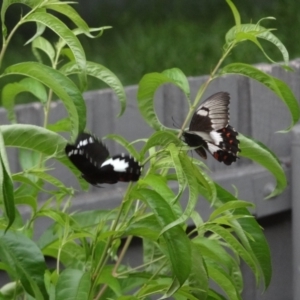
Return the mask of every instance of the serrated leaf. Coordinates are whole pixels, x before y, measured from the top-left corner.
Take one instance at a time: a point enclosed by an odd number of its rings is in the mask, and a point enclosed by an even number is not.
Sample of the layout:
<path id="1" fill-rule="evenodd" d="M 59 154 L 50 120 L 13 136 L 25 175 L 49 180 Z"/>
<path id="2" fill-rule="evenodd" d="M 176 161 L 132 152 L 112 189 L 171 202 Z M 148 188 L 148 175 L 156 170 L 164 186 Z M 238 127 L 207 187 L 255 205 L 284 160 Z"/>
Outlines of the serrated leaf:
<path id="1" fill-rule="evenodd" d="M 215 264 L 207 263 L 207 267 L 208 273 L 210 278 L 217 283 L 226 294 L 230 300 L 242 300 L 241 296 L 236 289 L 234 283 L 229 275 L 217 264 Z"/>
<path id="2" fill-rule="evenodd" d="M 174 227 L 163 233 L 163 237 L 167 246 L 170 262 L 171 262 L 173 271 L 181 286 L 186 280 L 190 273 L 191 267 L 191 247 L 190 242 L 184 231 L 181 226 L 178 225 Z M 140 189 L 133 193 L 137 193 L 137 198 L 146 201 L 146 202 L 154 213 L 161 227 L 165 227 L 169 224 L 174 221 L 176 217 L 172 210 L 170 206 L 158 193 L 152 190 L 146 189 Z"/>
<path id="3" fill-rule="evenodd" d="M 124 234 L 126 236 L 131 235 L 136 236 L 154 241 L 158 240 L 161 229 L 161 228 L 157 221 L 156 217 L 153 215 L 147 215 L 140 218 L 132 220 L 128 226 L 127 224 Z"/>
<path id="4" fill-rule="evenodd" d="M 32 43 L 32 48 L 36 48 L 39 49 L 45 53 L 49 58 L 51 63 L 53 64 L 55 57 L 55 51 L 53 47 L 49 41 L 44 38 L 40 36 L 36 38 L 35 38 Z"/>
<path id="5" fill-rule="evenodd" d="M 168 130 L 159 120 L 154 109 L 154 99 L 156 90 L 162 85 L 168 83 L 172 83 L 184 91 L 182 92 L 186 92 L 186 87 L 185 83 L 182 83 L 182 79 L 178 81 L 178 78 L 182 78 L 181 74 L 178 76 L 178 69 L 171 69 L 165 71 L 162 73 L 151 73 L 144 75 L 139 83 L 137 99 L 138 99 L 138 106 L 141 114 L 150 127 L 157 131 L 162 130 Z"/>
<path id="6" fill-rule="evenodd" d="M 103 139 L 103 140 L 108 139 L 114 140 L 115 141 L 124 147 L 133 157 L 139 161 L 140 160 L 140 156 L 136 149 L 124 138 L 122 136 L 114 134 L 107 134 Z"/>
<path id="7" fill-rule="evenodd" d="M 239 201 L 232 200 L 234 201 L 229 201 L 217 208 L 212 212 L 209 218 L 209 221 L 211 221 L 215 219 L 218 215 L 220 215 L 229 210 L 234 210 L 240 208 L 254 207 L 255 205 L 252 203 L 244 201 L 238 200 Z"/>
<path id="8" fill-rule="evenodd" d="M 267 87 L 275 93 L 283 102 L 287 107 L 290 113 L 292 118 L 292 122 L 290 126 L 284 131 L 288 131 L 299 121 L 300 117 L 300 111 L 299 104 L 293 93 L 287 84 L 280 80 L 264 72 L 259 70 L 253 66 L 241 63 L 235 63 L 225 66 L 221 71 L 221 75 L 226 74 L 237 74 L 246 76 L 256 80 Z"/>
<path id="9" fill-rule="evenodd" d="M 209 231 L 213 232 L 220 236 L 223 239 L 230 245 L 232 250 L 239 254 L 239 255 L 247 264 L 250 267 L 254 274 L 257 280 L 258 283 L 260 279 L 260 275 L 259 268 L 257 268 L 256 262 L 253 258 L 252 256 L 230 232 L 226 229 L 219 225 L 206 223 L 205 225 L 204 223 L 204 228 Z"/>
<path id="10" fill-rule="evenodd" d="M 72 269 L 66 269 L 59 275 L 55 291 L 55 300 L 64 300 L 68 299 L 79 300 L 89 300 L 89 293 L 91 285 L 91 274 L 80 270 Z"/>
<path id="11" fill-rule="evenodd" d="M 126 94 L 123 85 L 114 73 L 102 65 L 94 62 L 86 61 L 86 74 L 90 76 L 94 77 L 102 81 L 108 85 L 115 92 L 118 97 L 121 106 L 121 110 L 118 116 L 121 116 L 124 112 L 126 108 Z M 61 67 L 60 71 L 67 75 L 80 73 L 80 70 L 76 64 L 72 61 Z"/>
<path id="12" fill-rule="evenodd" d="M 17 122 L 14 110 L 15 103 L 15 99 L 17 95 L 23 92 L 28 92 L 32 94 L 44 104 L 47 100 L 47 93 L 45 89 L 44 85 L 34 79 L 30 78 L 25 78 L 18 82 L 13 83 L 9 83 L 4 86 L 2 90 L 2 103 L 3 107 L 7 110 L 7 115 L 10 122 L 15 123 Z"/>
<path id="13" fill-rule="evenodd" d="M 2 132 L 0 129 L 0 202 L 4 204 L 5 213 L 8 220 L 6 230 L 10 229 L 9 228 L 13 223 L 15 219 L 15 213 L 14 194 L 14 190 L 12 181 L 10 173 L 9 165 L 6 153 L 5 146 L 2 134 Z"/>
<path id="14" fill-rule="evenodd" d="M 240 154 L 241 156 L 246 157 L 256 162 L 261 165 L 269 171 L 275 178 L 277 182 L 274 191 L 270 192 L 272 193 L 265 198 L 268 199 L 276 196 L 283 192 L 287 185 L 287 181 L 285 173 L 278 159 L 273 152 L 261 143 L 249 137 L 239 134 L 240 147 L 242 150 Z"/>
<path id="15" fill-rule="evenodd" d="M 228 31 L 226 35 L 226 43 L 228 44 L 232 43 L 236 38 L 238 42 L 239 41 L 242 41 L 247 39 L 253 41 L 254 43 L 254 38 L 260 38 L 268 41 L 275 45 L 279 50 L 283 56 L 283 60 L 287 66 L 289 62 L 289 55 L 287 50 L 283 43 L 272 33 L 269 31 L 272 29 L 267 29 L 263 27 L 258 24 L 242 24 L 238 26 L 235 26 Z M 269 59 L 273 62 L 266 54 L 261 46 L 260 47 L 260 48 L 268 59 Z M 241 35 L 239 34 L 244 33 L 249 34 L 247 35 Z M 259 42 L 258 45 L 260 45 Z"/>
<path id="16" fill-rule="evenodd" d="M 79 178 L 80 173 L 73 165 L 66 156 L 64 151 L 67 141 L 61 136 L 53 132 L 41 127 L 33 125 L 21 124 L 15 124 L 13 125 L 4 125 L 0 126 L 0 129 L 3 135 L 4 141 L 6 146 L 19 147 L 32 150 L 37 151 L 47 156 L 53 157 L 65 165 Z"/>
<path id="17" fill-rule="evenodd" d="M 61 119 L 53 124 L 49 124 L 47 125 L 47 129 L 52 131 L 55 132 L 67 132 L 71 131 L 71 126 L 70 119 L 69 118 L 65 118 Z"/>
<path id="18" fill-rule="evenodd" d="M 85 102 L 83 98 L 81 93 L 73 82 L 58 71 L 51 68 L 47 66 L 34 62 L 25 62 L 19 64 L 13 65 L 5 69 L 4 73 L 1 77 L 9 75 L 16 74 L 27 76 L 41 82 L 45 85 L 52 89 L 57 96 L 61 99 L 69 115 L 70 120 L 72 127 L 71 134 L 74 141 L 77 136 L 78 132 L 85 130 L 86 120 L 86 109 Z"/>
<path id="19" fill-rule="evenodd" d="M 248 242 L 250 246 L 252 251 L 248 250 L 250 255 L 251 255 L 255 258 L 257 265 L 260 270 L 263 277 L 264 283 L 264 287 L 267 288 L 270 284 L 272 273 L 272 268 L 270 250 L 264 234 L 260 226 L 254 218 L 243 218 L 238 220 L 238 222 L 246 233 L 251 234 L 251 238 L 248 238 Z M 231 201 L 236 198 L 230 193 L 217 184 L 216 183 L 217 195 L 218 199 L 224 203 Z M 240 208 L 235 211 L 234 214 L 238 214 L 251 215 L 247 209 Z"/>
<path id="20" fill-rule="evenodd" d="M 14 271 L 13 275 L 16 280 L 20 280 L 24 288 L 31 296 L 35 296 L 38 299 L 43 299 L 48 297 L 44 284 L 44 274 L 46 267 L 44 257 L 40 250 L 35 243 L 19 232 L 6 232 L 0 231 L 0 257 L 2 261 L 9 265 Z"/>
<path id="21" fill-rule="evenodd" d="M 167 131 L 158 131 L 151 135 L 151 136 L 147 141 L 140 153 L 141 157 L 142 158 L 143 158 L 146 152 L 151 148 L 158 145 L 165 147 L 166 147 L 171 143 L 172 143 L 178 146 L 181 142 L 180 141 L 174 133 Z"/>
<path id="22" fill-rule="evenodd" d="M 168 78 L 172 79 L 173 82 L 176 82 L 176 84 L 185 94 L 188 100 L 190 100 L 190 91 L 189 82 L 187 78 L 183 72 L 179 69 L 178 68 L 174 68 L 172 69 L 168 69 L 163 71 L 162 74 L 166 75 Z"/>
<path id="23" fill-rule="evenodd" d="M 2 6 L 1 9 L 2 30 L 2 34 L 5 39 L 7 35 L 7 29 L 5 23 L 5 17 L 6 11 L 10 5 L 17 3 L 21 3 L 30 7 L 31 8 L 32 8 L 39 5 L 43 0 L 3 0 Z"/>
<path id="24" fill-rule="evenodd" d="M 207 297 L 207 292 L 209 287 L 208 280 L 208 276 L 205 263 L 202 257 L 201 250 L 201 249 L 198 244 L 191 243 L 192 249 L 192 260 L 193 262 L 191 272 L 189 278 L 189 285 L 195 290 L 191 293 L 198 298 L 196 299 L 201 299 L 205 300 Z"/>
<path id="25" fill-rule="evenodd" d="M 57 5 L 57 3 L 47 3 L 42 7 L 48 9 L 53 10 L 62 14 L 69 18 L 76 26 L 85 32 L 85 34 L 88 34 L 89 32 L 89 28 L 87 24 L 80 16 L 74 8 L 69 5 L 65 3 L 63 5 L 60 1 Z"/>
<path id="26" fill-rule="evenodd" d="M 181 171 L 184 175 L 186 183 L 189 189 L 189 196 L 187 204 L 185 210 L 181 216 L 176 220 L 164 228 L 162 232 L 166 231 L 167 230 L 173 226 L 180 224 L 184 222 L 189 218 L 193 211 L 196 205 L 198 198 L 198 194 L 199 196 L 197 185 L 198 187 L 198 182 L 196 177 L 194 173 L 198 171 L 194 169 L 197 167 L 193 166 L 190 162 L 188 157 L 182 154 L 177 154 L 178 157 L 180 162 Z M 176 170 L 177 175 L 178 177 L 178 173 Z"/>
<path id="27" fill-rule="evenodd" d="M 85 53 L 78 39 L 70 29 L 61 21 L 57 18 L 50 14 L 43 12 L 34 12 L 26 17 L 23 21 L 23 23 L 28 22 L 35 22 L 40 23 L 46 26 L 56 33 L 60 38 L 64 40 L 73 53 L 77 64 L 81 71 L 85 73 L 86 63 Z"/>
<path id="28" fill-rule="evenodd" d="M 30 43 L 36 39 L 36 38 L 41 37 L 41 36 L 44 32 L 46 28 L 46 26 L 42 24 L 38 23 L 36 23 L 37 28 L 36 33 L 23 45 L 26 45 Z M 38 58 L 35 52 L 34 54 L 38 60 L 39 62 L 39 56 Z"/>

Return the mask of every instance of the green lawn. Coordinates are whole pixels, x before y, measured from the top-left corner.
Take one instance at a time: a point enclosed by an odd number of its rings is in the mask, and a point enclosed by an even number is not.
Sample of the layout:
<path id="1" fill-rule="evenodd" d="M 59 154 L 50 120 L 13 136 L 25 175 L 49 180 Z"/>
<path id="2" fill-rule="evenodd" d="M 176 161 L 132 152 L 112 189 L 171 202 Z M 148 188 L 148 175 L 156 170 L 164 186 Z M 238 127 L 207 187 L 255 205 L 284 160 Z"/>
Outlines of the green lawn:
<path id="1" fill-rule="evenodd" d="M 117 74 L 124 85 L 136 84 L 145 73 L 157 71 L 159 72 L 167 68 L 178 67 L 188 76 L 195 76 L 209 73 L 221 55 L 225 34 L 234 24 L 233 15 L 224 0 L 204 1 L 206 0 L 174 0 L 170 1 L 162 0 L 143 1 L 139 0 L 122 1 L 122 5 L 114 5 L 115 1 L 99 1 L 100 5 L 87 16 L 87 22 L 92 26 L 112 25 L 113 29 L 108 30 L 98 39 L 91 40 L 83 38 L 81 40 L 86 50 L 88 59 L 103 64 Z M 263 17 L 274 16 L 276 21 L 266 20 L 261 25 L 279 29 L 273 33 L 279 37 L 286 46 L 290 54 L 291 58 L 300 57 L 300 45 L 299 41 L 300 23 L 300 13 L 298 0 L 292 0 L 288 2 L 280 0 L 268 1 L 234 1 L 241 14 L 243 23 L 255 23 Z M 255 63 L 267 61 L 255 46 L 248 43 L 237 47 L 226 62 L 239 61 L 250 63 Z M 24 60 L 30 60 L 34 59 L 30 52 L 30 46 L 23 47 L 22 43 L 27 39 L 23 36 L 18 36 L 8 51 L 5 62 L 9 64 Z M 275 60 L 281 60 L 279 52 L 274 46 L 263 43 L 266 47 L 268 55 Z M 103 87 L 97 80 L 90 80 L 89 89 L 95 89 Z"/>

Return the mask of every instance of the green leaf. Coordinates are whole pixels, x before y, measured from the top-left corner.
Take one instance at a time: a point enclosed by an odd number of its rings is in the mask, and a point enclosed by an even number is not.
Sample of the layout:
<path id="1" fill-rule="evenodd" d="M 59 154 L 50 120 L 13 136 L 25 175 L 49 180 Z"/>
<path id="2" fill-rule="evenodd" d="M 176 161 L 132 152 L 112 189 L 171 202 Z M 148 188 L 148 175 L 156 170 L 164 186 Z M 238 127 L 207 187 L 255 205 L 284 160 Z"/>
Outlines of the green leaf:
<path id="1" fill-rule="evenodd" d="M 159 131 L 152 134 L 152 135 L 147 141 L 147 142 L 142 149 L 140 153 L 142 159 L 143 158 L 144 158 L 146 152 L 151 148 L 158 145 L 162 146 L 165 148 L 171 143 L 175 144 L 175 145 L 179 146 L 181 142 L 173 132 L 165 131 Z"/>
<path id="2" fill-rule="evenodd" d="M 5 25 L 5 17 L 6 11 L 10 5 L 17 3 L 21 3 L 28 6 L 32 8 L 39 5 L 43 0 L 3 0 L 3 1 L 1 9 L 2 30 L 3 37 L 6 38 L 7 34 L 7 29 Z"/>
<path id="3" fill-rule="evenodd" d="M 167 83 L 171 83 L 175 85 L 185 92 L 187 92 L 185 80 L 183 80 L 182 72 L 177 69 L 172 69 L 164 71 L 163 73 L 151 73 L 144 75 L 139 83 L 138 94 L 137 96 L 138 100 L 138 106 L 141 114 L 146 122 L 156 131 L 168 129 L 159 121 L 154 109 L 154 99 L 156 90 L 162 85 Z"/>
<path id="4" fill-rule="evenodd" d="M 59 275 L 57 283 L 55 293 L 55 300 L 64 300 L 68 299 L 79 300 L 89 300 L 89 294 L 91 283 L 91 275 L 87 272 L 79 270 L 73 269 L 66 269 Z"/>
<path id="5" fill-rule="evenodd" d="M 274 153 L 261 143 L 249 137 L 239 134 L 240 147 L 242 150 L 240 154 L 241 156 L 246 157 L 256 162 L 266 168 L 275 178 L 277 182 L 276 186 L 274 190 L 271 194 L 266 197 L 266 199 L 272 198 L 279 194 L 283 192 L 287 185 L 287 181 L 285 173 L 280 163 Z"/>
<path id="6" fill-rule="evenodd" d="M 2 103 L 3 107 L 7 110 L 8 119 L 13 123 L 17 122 L 14 109 L 15 99 L 17 95 L 23 92 L 28 92 L 32 94 L 44 104 L 47 100 L 47 93 L 45 89 L 44 85 L 34 79 L 30 78 L 24 78 L 20 82 L 10 83 L 5 85 L 2 90 Z"/>
<path id="7" fill-rule="evenodd" d="M 236 27 L 240 29 L 241 21 L 240 15 L 235 5 L 234 4 L 231 0 L 226 0 L 226 1 L 230 8 L 233 14 L 235 21 Z"/>
<path id="8" fill-rule="evenodd" d="M 0 131 L 0 159 L 1 163 L 0 170 L 0 202 L 4 204 L 5 213 L 7 218 L 8 218 L 8 223 L 6 229 L 7 231 L 9 228 L 13 223 L 15 219 L 15 215 L 14 194 L 14 189 L 10 173 L 9 165 L 6 153 L 5 146 L 1 130 Z"/>
<path id="9" fill-rule="evenodd" d="M 112 290 L 117 297 L 120 297 L 122 294 L 122 289 L 119 280 L 113 275 L 114 271 L 113 272 L 114 266 L 112 265 L 108 266 L 105 266 L 102 271 L 98 281 L 98 283 L 107 284 Z"/>
<path id="10" fill-rule="evenodd" d="M 189 285 L 195 290 L 191 293 L 198 298 L 196 299 L 201 299 L 205 300 L 207 297 L 207 292 L 209 287 L 208 282 L 208 276 L 206 268 L 205 263 L 202 257 L 201 248 L 199 245 L 192 243 L 192 262 L 193 260 L 191 272 L 189 278 Z"/>
<path id="11" fill-rule="evenodd" d="M 67 4 L 66 3 L 62 4 L 62 2 L 57 3 L 53 3 L 49 2 L 51 3 L 45 3 L 42 7 L 44 8 L 53 10 L 62 14 L 69 18 L 76 26 L 85 32 L 85 34 L 89 34 L 89 28 L 87 24 L 80 16 L 74 8 Z"/>
<path id="12" fill-rule="evenodd" d="M 126 108 L 126 96 L 124 88 L 122 84 L 115 74 L 108 69 L 102 65 L 94 62 L 86 61 L 86 74 L 90 76 L 94 77 L 102 81 L 108 85 L 115 92 L 119 99 L 121 107 L 121 110 L 118 116 L 121 116 L 124 112 Z M 79 73 L 81 71 L 75 63 L 71 61 L 63 66 L 60 71 L 66 75 L 75 74 Z"/>
<path id="13" fill-rule="evenodd" d="M 209 222 L 210 221 L 214 220 L 218 216 L 228 211 L 233 210 L 240 208 L 254 207 L 255 206 L 254 204 L 249 202 L 243 201 L 237 200 L 239 201 L 234 200 L 233 201 L 229 201 L 217 208 L 213 211 L 209 218 Z"/>
<path id="14" fill-rule="evenodd" d="M 228 273 L 232 267 L 232 258 L 229 253 L 216 239 L 212 239 L 205 237 L 199 236 L 194 239 L 193 238 L 193 243 L 197 245 L 204 260 L 209 260 L 213 261 L 218 264 L 219 264 L 225 268 Z"/>
<path id="15" fill-rule="evenodd" d="M 80 173 L 78 170 L 70 161 L 66 156 L 64 151 L 67 141 L 60 135 L 41 127 L 33 125 L 21 124 L 15 124 L 13 125 L 4 125 L 0 126 L 0 129 L 3 135 L 4 140 L 6 146 L 18 147 L 32 150 L 37 151 L 49 157 L 53 157 L 66 166 L 72 171 L 79 181 L 83 189 L 87 189 L 87 183 L 80 179 Z"/>
<path id="16" fill-rule="evenodd" d="M 237 74 L 246 76 L 256 80 L 267 87 L 271 90 L 285 103 L 287 107 L 290 112 L 292 118 L 292 122 L 290 126 L 284 131 L 288 131 L 300 120 L 300 110 L 298 102 L 293 93 L 287 84 L 280 80 L 262 71 L 261 71 L 254 67 L 246 64 L 240 63 L 234 63 L 226 66 L 221 70 L 221 75 L 228 74 Z"/>
<path id="17" fill-rule="evenodd" d="M 135 159 L 140 160 L 140 156 L 138 152 L 126 139 L 119 135 L 113 134 L 107 134 L 103 139 L 103 140 L 108 139 L 114 140 L 115 141 L 124 147 Z"/>
<path id="18" fill-rule="evenodd" d="M 125 236 L 131 235 L 136 236 L 154 241 L 158 239 L 160 234 L 161 228 L 155 216 L 153 215 L 147 215 L 137 219 L 133 219 L 130 223 L 130 224 L 126 226 L 125 230 L 124 235 Z"/>
<path id="19" fill-rule="evenodd" d="M 228 31 L 226 35 L 226 43 L 229 44 L 235 40 L 238 42 L 246 40 L 249 40 L 255 43 L 262 51 L 267 58 L 272 62 L 273 62 L 267 55 L 264 51 L 262 47 L 256 38 L 260 38 L 269 41 L 277 47 L 281 53 L 284 61 L 287 66 L 289 62 L 289 55 L 287 50 L 283 43 L 272 33 L 269 31 L 272 29 L 267 29 L 257 24 L 243 24 L 239 26 L 235 26 Z"/>
<path id="20" fill-rule="evenodd" d="M 42 24 L 38 23 L 36 23 L 37 28 L 36 33 L 23 45 L 26 45 L 30 43 L 43 34 L 46 28 L 46 26 Z M 36 57 L 39 62 L 42 62 L 40 61 L 40 57 L 37 52 L 37 50 L 36 52 L 33 48 L 33 53 Z"/>
<path id="21" fill-rule="evenodd" d="M 182 166 L 180 158 L 180 150 L 172 143 L 167 146 L 167 150 L 169 151 L 171 158 L 173 162 L 173 167 L 175 170 L 179 187 L 178 196 L 180 195 L 185 188 L 186 187 L 187 179 Z M 177 196 L 174 200 L 176 201 L 178 197 Z"/>
<path id="22" fill-rule="evenodd" d="M 46 26 L 55 32 L 60 38 L 64 40 L 69 47 L 73 53 L 77 64 L 81 71 L 85 72 L 86 66 L 86 62 L 85 53 L 78 39 L 70 29 L 61 21 L 57 18 L 50 14 L 43 12 L 34 12 L 26 17 L 23 21 L 23 23 L 28 22 L 35 22 L 40 23 Z"/>
<path id="23" fill-rule="evenodd" d="M 228 230 L 219 225 L 207 223 L 202 226 L 207 230 L 213 232 L 218 235 L 225 241 L 226 241 L 232 250 L 233 251 L 239 254 L 239 255 L 246 263 L 251 269 L 255 275 L 255 276 L 259 281 L 260 277 L 260 273 L 255 260 L 251 254 L 244 247 Z"/>
<path id="24" fill-rule="evenodd" d="M 167 230 L 173 226 L 180 224 L 184 222 L 189 218 L 193 211 L 196 205 L 198 198 L 199 193 L 198 192 L 198 187 L 197 189 L 198 183 L 197 178 L 194 173 L 198 171 L 194 168 L 198 168 L 192 164 L 191 163 L 186 155 L 181 154 L 177 153 L 177 156 L 180 162 L 181 171 L 184 175 L 184 179 L 186 182 L 189 188 L 189 196 L 187 205 L 183 214 L 175 221 L 169 224 L 163 230 L 163 232 Z M 177 176 L 178 178 L 178 173 L 176 169 Z"/>
<path id="25" fill-rule="evenodd" d="M 4 234 L 4 232 L 0 230 L 0 255 L 1 261 L 9 265 L 14 271 L 13 277 L 17 280 L 20 280 L 26 292 L 38 299 L 48 298 L 44 283 L 44 273 L 46 269 L 46 266 L 43 255 L 35 243 L 19 232 L 13 232 L 9 231 Z"/>
<path id="26" fill-rule="evenodd" d="M 229 275 L 217 264 L 207 263 L 207 267 L 209 278 L 216 282 L 227 295 L 230 300 L 240 300 L 242 299 L 235 286 L 233 281 Z"/>
<path id="27" fill-rule="evenodd" d="M 39 49 L 45 53 L 49 58 L 51 63 L 53 64 L 54 63 L 55 55 L 55 51 L 53 47 L 49 41 L 44 38 L 40 36 L 39 36 L 33 40 L 32 45 L 33 50 L 34 48 Z"/>
<path id="28" fill-rule="evenodd" d="M 61 99 L 68 113 L 72 128 L 71 133 L 74 141 L 77 136 L 78 132 L 83 131 L 85 127 L 86 123 L 86 109 L 85 102 L 83 98 L 81 93 L 73 82 L 58 71 L 51 68 L 42 64 L 34 62 L 26 62 L 14 65 L 13 65 L 5 69 L 4 73 L 1 77 L 9 75 L 17 74 L 27 76 L 39 81 L 53 90 L 56 95 Z"/>
<path id="29" fill-rule="evenodd" d="M 264 287 L 267 288 L 270 284 L 272 273 L 272 268 L 270 250 L 264 234 L 260 226 L 254 218 L 243 218 L 238 220 L 238 222 L 242 227 L 244 231 L 251 235 L 251 239 L 248 240 L 250 246 L 253 252 L 248 252 L 256 259 L 258 267 L 260 270 L 264 280 Z M 218 199 L 224 203 L 231 201 L 236 198 L 230 193 L 224 189 L 220 186 L 216 184 L 217 191 L 217 195 Z M 234 214 L 238 214 L 251 215 L 247 209 L 241 208 L 235 211 Z"/>
<path id="30" fill-rule="evenodd" d="M 163 233 L 163 237 L 167 247 L 168 251 L 168 256 L 170 260 L 174 274 L 178 280 L 181 286 L 185 282 L 189 275 L 190 274 L 192 261 L 191 260 L 191 247 L 190 242 L 184 231 L 181 226 L 178 225 L 174 227 Z M 146 202 L 154 213 L 160 226 L 163 228 L 175 220 L 175 215 L 172 210 L 169 203 L 168 203 L 156 192 L 152 190 L 146 189 L 140 189 L 134 193 L 137 193 L 137 198 L 146 201 Z"/>
<path id="31" fill-rule="evenodd" d="M 47 125 L 47 129 L 52 131 L 55 132 L 67 132 L 71 131 L 71 126 L 70 119 L 68 118 L 64 118 L 57 121 L 57 122 L 53 124 L 49 124 Z"/>
<path id="32" fill-rule="evenodd" d="M 166 75 L 168 78 L 172 79 L 172 82 L 175 82 L 178 87 L 184 92 L 188 100 L 190 100 L 190 91 L 189 82 L 187 78 L 183 72 L 179 69 L 178 68 L 174 68 L 172 69 L 168 69 L 163 71 L 162 74 Z"/>

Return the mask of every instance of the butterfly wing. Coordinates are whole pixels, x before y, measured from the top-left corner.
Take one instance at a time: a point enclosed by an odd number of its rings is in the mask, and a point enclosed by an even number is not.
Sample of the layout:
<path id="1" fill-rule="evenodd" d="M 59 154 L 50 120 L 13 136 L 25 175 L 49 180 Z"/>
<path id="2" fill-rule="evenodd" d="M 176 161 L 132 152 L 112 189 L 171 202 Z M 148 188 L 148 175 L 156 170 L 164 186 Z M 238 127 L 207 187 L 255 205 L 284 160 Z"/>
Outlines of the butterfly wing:
<path id="1" fill-rule="evenodd" d="M 229 124 L 229 109 L 230 97 L 228 93 L 224 92 L 220 92 L 211 96 L 202 103 L 196 111 L 193 116 L 189 127 L 189 131 L 183 134 L 185 141 L 189 146 L 194 147 L 200 146 L 194 150 L 202 157 L 206 158 L 205 148 L 219 161 L 229 165 L 233 162 L 236 161 L 237 155 L 240 150 L 238 147 L 239 142 L 237 138 L 238 133 Z"/>
<path id="2" fill-rule="evenodd" d="M 127 182 L 130 181 L 137 181 L 140 176 L 142 168 L 136 160 L 129 155 L 121 154 L 108 159 L 109 153 L 105 145 L 95 137 L 87 133 L 80 133 L 74 145 L 67 144 L 65 150 L 66 154 L 71 161 L 81 172 L 84 179 L 91 184 L 97 186 L 104 183 L 112 184 L 121 181 Z"/>
<path id="3" fill-rule="evenodd" d="M 125 182 L 134 181 L 138 181 L 139 177 L 140 177 L 142 168 L 140 164 L 130 155 L 120 154 L 121 155 L 116 155 L 109 159 L 104 162 L 99 170 L 98 175 L 98 179 L 99 183 L 115 183 L 119 181 Z"/>
<path id="4" fill-rule="evenodd" d="M 193 131 L 210 132 L 214 130 L 218 130 L 223 128 L 227 126 L 229 122 L 229 109 L 230 97 L 228 93 L 224 92 L 220 92 L 211 96 L 202 103 L 196 111 L 193 116 L 190 124 L 189 131 Z"/>
<path id="5" fill-rule="evenodd" d="M 104 161 L 109 157 L 109 153 L 105 145 L 95 137 L 90 134 L 86 133 L 80 133 L 77 138 L 74 145 L 68 144 L 66 145 L 65 150 L 66 155 L 82 174 L 82 177 L 88 182 L 93 185 L 97 185 L 97 177 L 99 169 Z"/>

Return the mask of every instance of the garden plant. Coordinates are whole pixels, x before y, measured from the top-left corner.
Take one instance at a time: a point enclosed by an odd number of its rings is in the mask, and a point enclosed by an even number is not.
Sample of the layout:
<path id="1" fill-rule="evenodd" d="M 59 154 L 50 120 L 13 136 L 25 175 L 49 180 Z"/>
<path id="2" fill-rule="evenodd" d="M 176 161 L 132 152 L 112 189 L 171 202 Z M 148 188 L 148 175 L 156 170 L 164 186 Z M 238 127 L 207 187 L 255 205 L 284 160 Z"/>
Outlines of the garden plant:
<path id="1" fill-rule="evenodd" d="M 227 0 L 228 13 L 232 12 L 235 24 L 226 34 L 224 47 L 219 59 L 204 84 L 200 86 L 195 98 L 191 99 L 188 79 L 182 71 L 173 67 L 160 73 L 145 74 L 139 82 L 137 100 L 140 113 L 145 121 L 154 131 L 153 135 L 137 141 L 128 141 L 115 133 L 106 137 L 120 144 L 144 167 L 140 180 L 129 184 L 120 201 L 120 205 L 112 210 L 102 210 L 100 201 L 98 210 L 71 213 L 72 199 L 76 191 L 51 174 L 52 161 L 56 160 L 67 167 L 78 179 L 81 189 L 88 190 L 89 186 L 65 154 L 66 145 L 75 141 L 79 133 L 86 131 L 86 104 L 83 97 L 90 76 L 106 83 L 116 94 L 120 103 L 120 119 L 126 108 L 126 94 L 120 81 L 111 71 L 101 64 L 87 60 L 79 36 L 84 35 L 92 39 L 100 37 L 110 27 L 90 28 L 72 6 L 73 2 L 53 0 L 3 0 L 1 11 L 2 33 L 2 46 L 0 54 L 0 65 L 2 65 L 14 35 L 26 22 L 36 26 L 36 34 L 24 45 L 31 48 L 37 61 L 24 61 L 1 69 L 0 80 L 11 80 L 2 89 L 1 96 L 10 124 L 0 126 L 0 203 L 1 207 L 0 254 L 0 267 L 11 280 L 0 289 L 0 299 L 132 299 L 148 299 L 152 296 L 164 299 L 242 299 L 243 281 L 240 264 L 242 259 L 253 273 L 257 283 L 265 289 L 270 285 L 272 271 L 270 253 L 262 228 L 248 210 L 254 204 L 240 199 L 213 181 L 204 162 L 199 156 L 189 154 L 190 148 L 183 141 L 182 136 L 209 85 L 220 76 L 234 74 L 248 77 L 259 82 L 272 91 L 284 102 L 291 116 L 291 127 L 282 129 L 283 133 L 289 131 L 299 119 L 299 105 L 290 88 L 282 81 L 250 65 L 240 62 L 226 64 L 226 58 L 242 43 L 253 43 L 273 63 L 260 42 L 261 38 L 274 45 L 282 54 L 282 66 L 290 72 L 288 51 L 271 29 L 263 27 L 262 23 L 269 17 L 254 23 L 242 23 L 239 13 L 232 1 Z M 155 92 L 162 84 L 173 84 L 185 94 L 189 110 L 181 129 L 169 128 L 160 122 L 154 107 Z M 277 157 L 264 144 L 238 133 L 240 156 L 250 159 L 267 169 L 275 178 L 276 186 L 268 198 L 280 194 L 286 187 L 287 183 L 284 171 Z M 25 93 L 30 93 L 43 106 L 44 116 L 43 126 L 18 123 L 14 108 L 16 97 L 21 97 Z M 143 264 L 134 268 L 122 262 L 134 236 L 143 240 Z M 53 124 L 49 123 L 50 104 L 59 98 L 68 113 L 66 117 Z M 20 13 L 15 3 L 20 3 L 26 6 L 19 20 L 11 29 L 7 30 L 5 16 L 8 8 Z M 21 168 L 16 174 L 10 171 L 7 154 L 11 147 L 18 148 Z M 52 220 L 51 226 L 35 241 L 33 235 L 37 220 L 45 217 Z M 206 221 L 195 208 L 198 201 L 209 201 L 213 211 Z M 45 29 L 50 29 L 58 37 L 54 44 L 44 37 Z M 30 218 L 23 220 L 19 207 L 26 205 L 30 210 Z M 56 262 L 55 267 L 47 267 L 45 257 L 52 257 Z M 184 190 L 188 190 L 188 202 L 183 206 L 182 197 Z M 47 199 L 39 202 L 40 194 L 47 195 Z M 137 142 L 142 143 L 141 151 L 136 150 Z M 211 285 L 211 280 L 219 286 Z"/>

